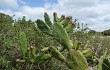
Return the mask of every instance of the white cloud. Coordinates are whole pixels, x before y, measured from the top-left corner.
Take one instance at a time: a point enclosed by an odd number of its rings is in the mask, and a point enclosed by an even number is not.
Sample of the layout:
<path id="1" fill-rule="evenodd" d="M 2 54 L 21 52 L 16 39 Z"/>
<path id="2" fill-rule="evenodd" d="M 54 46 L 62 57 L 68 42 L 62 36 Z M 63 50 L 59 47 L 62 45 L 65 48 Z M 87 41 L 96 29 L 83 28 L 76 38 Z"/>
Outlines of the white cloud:
<path id="1" fill-rule="evenodd" d="M 19 3 L 24 5 L 28 4 L 26 2 L 22 0 L 18 0 Z"/>
<path id="2" fill-rule="evenodd" d="M 46 12 L 46 9 L 42 7 L 34 7 L 26 6 L 22 6 L 20 10 L 21 13 L 22 11 L 22 13 L 27 15 L 27 16 L 33 20 L 37 19 L 38 18 L 42 18 L 43 17 L 43 13 Z"/>
<path id="3" fill-rule="evenodd" d="M 58 0 L 58 4 L 61 6 L 68 8 L 83 7 L 86 7 L 95 5 L 96 4 L 98 0 Z"/>
<path id="4" fill-rule="evenodd" d="M 43 14 L 46 10 L 44 8 L 40 7 L 32 7 L 26 6 L 22 6 L 21 9 L 22 12 L 30 15 L 38 15 Z"/>
<path id="5" fill-rule="evenodd" d="M 109 14 L 105 16 L 104 17 L 104 21 L 110 22 L 110 14 Z"/>
<path id="6" fill-rule="evenodd" d="M 18 0 L 0 0 L 0 6 L 8 8 L 13 8 L 11 9 L 19 8 Z"/>

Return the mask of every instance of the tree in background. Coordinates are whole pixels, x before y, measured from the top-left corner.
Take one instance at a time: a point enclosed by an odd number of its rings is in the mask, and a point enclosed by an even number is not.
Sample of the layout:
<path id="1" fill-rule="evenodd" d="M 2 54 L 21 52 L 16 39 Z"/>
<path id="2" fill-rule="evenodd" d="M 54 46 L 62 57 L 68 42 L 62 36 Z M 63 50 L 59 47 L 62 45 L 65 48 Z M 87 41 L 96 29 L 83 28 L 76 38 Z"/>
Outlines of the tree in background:
<path id="1" fill-rule="evenodd" d="M 110 36 L 110 29 L 106 30 L 102 32 L 103 35 L 107 35 Z"/>

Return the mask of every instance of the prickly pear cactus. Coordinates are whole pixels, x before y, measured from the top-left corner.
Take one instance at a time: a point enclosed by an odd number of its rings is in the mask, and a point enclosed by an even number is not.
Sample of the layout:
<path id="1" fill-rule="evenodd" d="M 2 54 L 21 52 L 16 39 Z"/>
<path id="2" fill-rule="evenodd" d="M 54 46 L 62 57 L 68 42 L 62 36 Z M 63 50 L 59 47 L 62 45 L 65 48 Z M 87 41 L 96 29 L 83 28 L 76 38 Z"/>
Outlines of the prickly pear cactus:
<path id="1" fill-rule="evenodd" d="M 46 13 L 44 13 L 44 19 L 45 21 L 38 19 L 36 22 L 37 26 L 40 31 L 49 35 L 53 37 L 63 46 L 63 51 L 65 48 L 68 52 L 68 57 L 64 57 L 62 53 L 57 48 L 53 47 L 48 47 L 48 50 L 47 48 L 42 49 L 42 51 L 47 51 L 49 50 L 52 52 L 49 54 L 53 55 L 51 56 L 61 61 L 62 62 L 64 62 L 70 69 L 77 70 L 86 70 L 88 67 L 87 61 L 82 52 L 79 50 L 80 46 L 78 42 L 79 41 L 74 41 L 76 42 L 72 43 L 68 34 L 68 33 L 73 32 L 73 30 L 75 27 L 75 22 L 77 21 L 73 22 L 71 17 L 66 17 L 66 19 L 64 15 L 63 15 L 59 18 L 57 15 L 57 13 L 53 13 L 54 20 L 53 24 L 50 20 L 50 18 L 48 14 Z M 83 53 L 86 54 L 86 53 L 87 52 Z"/>
<path id="2" fill-rule="evenodd" d="M 50 54 L 43 54 L 39 53 L 41 54 L 37 53 L 37 48 L 33 46 L 27 47 L 27 40 L 26 36 L 24 32 L 20 32 L 19 38 L 20 44 L 20 49 L 23 55 L 23 59 L 18 58 L 16 61 L 16 62 L 25 63 L 23 62 L 28 62 L 35 63 L 35 62 L 39 64 L 49 59 L 49 57 L 50 59 L 52 55 Z"/>

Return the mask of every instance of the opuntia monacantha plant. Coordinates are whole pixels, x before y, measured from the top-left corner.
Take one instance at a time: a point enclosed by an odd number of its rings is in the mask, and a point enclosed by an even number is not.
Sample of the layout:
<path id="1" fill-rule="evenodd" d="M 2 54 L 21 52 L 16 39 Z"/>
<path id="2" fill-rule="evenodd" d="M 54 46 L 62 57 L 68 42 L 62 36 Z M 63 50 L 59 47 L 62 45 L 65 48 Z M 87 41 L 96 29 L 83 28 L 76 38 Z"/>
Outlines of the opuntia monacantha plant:
<path id="1" fill-rule="evenodd" d="M 88 66 L 87 61 L 83 54 L 82 54 L 80 50 L 78 50 L 79 45 L 77 45 L 78 43 L 77 44 L 76 42 L 76 46 L 74 46 L 75 43 L 72 43 L 68 34 L 70 32 L 72 32 L 75 27 L 75 22 L 73 22 L 71 17 L 65 17 L 63 14 L 60 19 L 59 17 L 58 19 L 57 13 L 53 13 L 54 18 L 54 22 L 52 23 L 50 20 L 50 18 L 47 13 L 44 13 L 44 17 L 46 19 L 44 19 L 45 21 L 38 19 L 36 22 L 37 25 L 40 31 L 45 33 L 53 37 L 55 37 L 55 38 L 63 47 L 63 51 L 64 49 L 68 50 L 68 56 L 66 57 L 63 56 L 63 54 L 61 54 L 60 50 L 55 48 L 54 46 L 50 47 L 49 46 L 49 50 L 53 51 L 49 54 L 53 55 L 51 56 L 61 61 L 62 62 L 64 62 L 70 69 L 77 70 L 86 70 Z"/>
<path id="2" fill-rule="evenodd" d="M 53 57 L 66 64 L 70 69 L 77 70 L 87 70 L 88 66 L 88 64 L 86 58 L 86 57 L 91 56 L 93 55 L 92 51 L 88 50 L 87 51 L 83 51 L 83 52 L 78 49 L 80 49 L 80 45 L 77 40 L 73 42 L 72 43 L 68 34 L 71 32 L 73 32 L 73 30 L 75 27 L 75 25 L 76 21 L 72 21 L 72 18 L 70 17 L 66 17 L 63 15 L 59 18 L 57 15 L 57 13 L 53 13 L 54 18 L 53 20 L 55 21 L 51 22 L 49 15 L 46 13 L 44 13 L 44 20 L 46 21 L 40 20 L 42 19 L 37 19 L 36 22 L 38 30 L 40 30 L 40 32 L 45 33 L 50 36 L 55 38 L 57 42 L 58 41 L 62 46 L 62 49 L 58 49 L 55 47 L 54 46 L 48 47 L 41 49 L 42 52 L 49 51 L 51 52 L 47 53 L 42 53 L 42 54 L 37 52 L 37 49 L 34 47 L 29 47 L 28 49 L 27 45 L 27 41 L 26 38 L 25 33 L 21 32 L 20 35 L 20 46 L 23 56 L 23 60 L 18 59 L 17 62 L 24 62 L 29 61 L 33 63 L 39 63 L 37 64 L 44 62 L 44 61 L 49 59 Z M 63 50 L 67 50 L 68 53 L 67 56 L 64 56 L 61 52 L 65 51 Z"/>
<path id="3" fill-rule="evenodd" d="M 29 62 L 35 63 L 35 62 L 39 64 L 50 58 L 52 55 L 50 54 L 40 54 L 42 53 L 38 54 L 40 53 L 36 54 L 37 50 L 34 46 L 27 47 L 27 40 L 26 36 L 24 32 L 20 32 L 19 38 L 20 44 L 20 48 L 22 53 L 23 59 L 17 59 L 16 62 L 22 62 L 20 63 Z"/>

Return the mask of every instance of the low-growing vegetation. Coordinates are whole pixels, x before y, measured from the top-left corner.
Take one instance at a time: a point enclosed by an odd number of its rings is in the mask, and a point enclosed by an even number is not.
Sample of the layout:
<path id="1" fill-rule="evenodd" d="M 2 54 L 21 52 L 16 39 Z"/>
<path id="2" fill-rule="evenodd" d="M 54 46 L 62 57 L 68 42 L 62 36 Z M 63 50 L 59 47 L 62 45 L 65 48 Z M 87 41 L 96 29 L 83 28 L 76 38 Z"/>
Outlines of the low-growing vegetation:
<path id="1" fill-rule="evenodd" d="M 96 32 L 95 30 L 91 30 L 85 25 L 84 24 L 80 25 L 76 19 L 73 20 L 71 16 L 67 16 L 63 15 L 60 17 L 57 16 L 57 13 L 53 13 L 53 23 L 51 20 L 48 14 L 46 13 L 44 13 L 44 20 L 40 19 L 36 19 L 36 21 L 26 20 L 25 15 L 24 17 L 17 20 L 12 20 L 14 19 L 10 16 L 2 13 L 0 13 L 0 70 L 110 70 L 110 37 L 106 36 L 108 37 L 104 36 L 108 33 L 107 31 L 100 33 L 102 32 Z"/>

